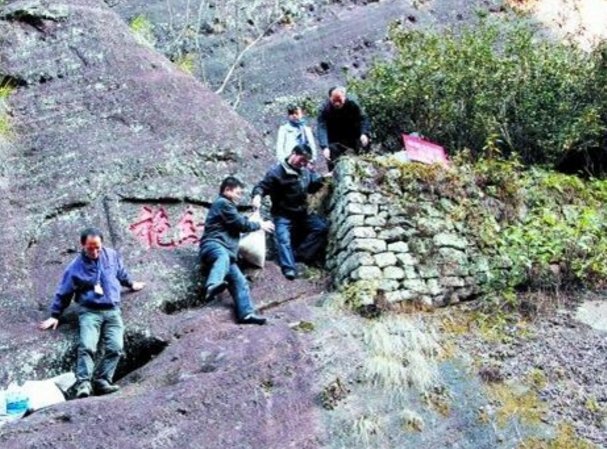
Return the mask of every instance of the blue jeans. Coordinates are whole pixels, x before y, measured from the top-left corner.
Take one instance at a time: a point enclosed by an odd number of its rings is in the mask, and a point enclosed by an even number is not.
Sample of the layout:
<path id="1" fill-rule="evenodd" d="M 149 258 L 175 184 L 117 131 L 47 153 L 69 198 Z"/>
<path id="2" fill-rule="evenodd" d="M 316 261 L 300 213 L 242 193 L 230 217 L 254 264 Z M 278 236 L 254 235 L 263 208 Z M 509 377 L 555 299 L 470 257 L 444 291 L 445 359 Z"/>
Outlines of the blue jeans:
<path id="1" fill-rule="evenodd" d="M 78 311 L 79 319 L 79 341 L 76 374 L 77 380 L 81 382 L 102 379 L 111 383 L 119 360 L 123 353 L 123 343 L 124 327 L 120 309 L 116 308 L 104 310 L 98 310 L 80 306 Z M 96 367 L 94 361 L 100 339 L 103 354 Z"/>
<path id="2" fill-rule="evenodd" d="M 296 270 L 296 261 L 301 261 L 305 263 L 309 263 L 319 258 L 322 254 L 327 242 L 327 237 L 328 227 L 324 219 L 314 213 L 296 218 L 288 218 L 280 216 L 274 217 L 275 231 L 275 237 L 278 255 L 278 260 L 283 273 L 289 270 Z"/>
<path id="3" fill-rule="evenodd" d="M 203 264 L 209 268 L 209 273 L 206 282 L 206 287 L 218 284 L 224 281 L 228 283 L 228 289 L 235 303 L 237 317 L 239 320 L 254 312 L 254 307 L 250 295 L 250 290 L 246 279 L 237 264 L 231 258 L 227 249 L 217 242 L 209 241 L 203 244 L 200 249 L 200 259 Z"/>

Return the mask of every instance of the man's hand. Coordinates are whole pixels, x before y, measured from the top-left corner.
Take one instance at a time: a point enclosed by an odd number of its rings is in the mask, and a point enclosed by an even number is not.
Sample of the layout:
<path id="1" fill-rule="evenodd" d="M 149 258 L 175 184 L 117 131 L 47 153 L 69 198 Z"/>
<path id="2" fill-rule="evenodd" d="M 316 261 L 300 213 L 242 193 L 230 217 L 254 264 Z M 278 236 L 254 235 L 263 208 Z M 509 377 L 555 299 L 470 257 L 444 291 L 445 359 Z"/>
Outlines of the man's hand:
<path id="1" fill-rule="evenodd" d="M 263 232 L 269 233 L 273 233 L 275 229 L 273 222 L 269 221 L 265 221 L 261 222 L 261 229 L 265 231 Z"/>
<path id="2" fill-rule="evenodd" d="M 360 141 L 362 146 L 365 147 L 369 144 L 369 138 L 367 135 L 363 134 L 360 137 Z"/>
<path id="3" fill-rule="evenodd" d="M 142 290 L 145 286 L 145 283 L 141 282 L 133 282 L 132 286 L 131 287 L 131 291 L 135 291 L 134 292 Z"/>
<path id="4" fill-rule="evenodd" d="M 39 323 L 39 329 L 42 330 L 53 329 L 53 330 L 57 329 L 59 322 L 60 321 L 56 318 L 51 317 L 46 320 Z"/>
<path id="5" fill-rule="evenodd" d="M 252 207 L 256 210 L 259 210 L 261 206 L 261 196 L 259 195 L 255 195 L 252 199 L 251 203 Z"/>
<path id="6" fill-rule="evenodd" d="M 331 160 L 331 156 L 330 149 L 328 148 L 324 148 L 322 149 L 323 155 L 326 160 Z"/>

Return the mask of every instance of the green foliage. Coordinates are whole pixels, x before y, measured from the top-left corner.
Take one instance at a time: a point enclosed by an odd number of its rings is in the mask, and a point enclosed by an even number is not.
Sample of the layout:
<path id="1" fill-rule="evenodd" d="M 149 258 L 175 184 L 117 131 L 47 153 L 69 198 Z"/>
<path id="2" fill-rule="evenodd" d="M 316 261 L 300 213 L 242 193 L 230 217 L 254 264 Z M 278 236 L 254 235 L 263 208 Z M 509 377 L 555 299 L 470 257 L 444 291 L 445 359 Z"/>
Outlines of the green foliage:
<path id="1" fill-rule="evenodd" d="M 483 255 L 491 261 L 491 276 L 487 291 L 499 292 L 501 304 L 516 307 L 517 299 L 512 290 L 522 288 L 551 289 L 582 284 L 590 288 L 603 286 L 607 281 L 607 180 L 585 179 L 538 168 L 525 169 L 517 158 L 501 159 L 481 157 L 473 161 L 469 154 L 461 153 L 453 169 L 446 170 L 438 166 L 398 163 L 393 160 L 384 158 L 375 162 L 380 172 L 378 182 L 388 192 L 402 192 L 399 197 L 402 206 L 414 216 L 420 196 L 433 199 L 450 222 L 461 223 L 462 229 L 468 229 L 470 238 L 474 239 Z M 356 298 L 354 288 L 350 295 Z"/>
<path id="2" fill-rule="evenodd" d="M 193 74 L 196 66 L 196 54 L 192 53 L 186 53 L 180 57 L 176 60 L 174 62 L 177 67 L 184 72 L 189 74 Z"/>
<path id="3" fill-rule="evenodd" d="M 379 140 L 388 147 L 398 148 L 399 133 L 417 131 L 444 145 L 453 153 L 469 148 L 473 157 L 494 157 L 497 151 L 505 155 L 517 152 L 524 163 L 556 164 L 571 150 L 581 151 L 601 147 L 607 129 L 606 46 L 588 54 L 568 44 L 540 41 L 528 24 L 514 23 L 499 28 L 484 21 L 480 26 L 457 33 L 451 32 L 435 34 L 392 27 L 391 37 L 396 49 L 396 56 L 391 62 L 376 62 L 366 79 L 350 81 L 372 120 Z"/>
<path id="4" fill-rule="evenodd" d="M 130 28 L 136 39 L 140 44 L 145 46 L 152 47 L 156 44 L 156 39 L 154 33 L 154 26 L 144 15 L 140 15 L 131 20 L 130 24 Z"/>
<path id="5" fill-rule="evenodd" d="M 6 103 L 7 99 L 13 91 L 14 87 L 10 83 L 4 79 L 0 79 L 0 136 L 7 137 L 11 135 L 12 129 L 10 121 L 7 112 L 7 108 Z"/>
<path id="6" fill-rule="evenodd" d="M 607 181 L 597 180 L 585 181 L 573 176 L 538 170 L 530 170 L 522 180 L 528 210 L 523 218 L 505 227 L 496 240 L 496 250 L 511 261 L 509 284 L 513 286 L 532 282 L 541 284 L 550 279 L 558 285 L 568 281 L 578 281 L 590 286 L 601 286 L 607 279 Z"/>

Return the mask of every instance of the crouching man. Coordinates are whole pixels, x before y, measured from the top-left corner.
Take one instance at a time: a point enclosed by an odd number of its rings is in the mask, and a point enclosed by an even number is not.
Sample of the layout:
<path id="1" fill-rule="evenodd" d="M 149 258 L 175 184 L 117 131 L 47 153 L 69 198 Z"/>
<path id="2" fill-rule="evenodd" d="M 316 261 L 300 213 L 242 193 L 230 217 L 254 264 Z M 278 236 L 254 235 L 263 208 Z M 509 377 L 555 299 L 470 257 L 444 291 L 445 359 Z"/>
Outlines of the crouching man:
<path id="1" fill-rule="evenodd" d="M 295 280 L 298 276 L 296 262 L 312 263 L 320 259 L 327 242 L 328 227 L 324 219 L 317 215 L 308 213 L 308 194 L 312 194 L 320 190 L 324 183 L 324 178 L 314 172 L 310 171 L 307 167 L 313 156 L 311 148 L 307 145 L 298 145 L 293 148 L 289 157 L 280 163 L 273 166 L 253 191 L 252 205 L 256 208 L 260 207 L 263 196 L 270 195 L 272 202 L 272 207 L 271 211 L 276 229 L 276 240 L 278 259 L 283 275 L 290 280 Z"/>
<path id="2" fill-rule="evenodd" d="M 41 330 L 57 328 L 61 314 L 69 305 L 73 297 L 79 306 L 78 314 L 79 320 L 79 340 L 76 371 L 77 384 L 76 395 L 79 398 L 89 397 L 93 389 L 96 394 L 106 394 L 115 392 L 120 388 L 113 384 L 113 377 L 123 350 L 123 340 L 124 328 L 120 310 L 121 286 L 127 287 L 134 291 L 142 290 L 144 283 L 132 281 L 120 257 L 115 250 L 103 247 L 103 235 L 98 229 L 90 228 L 83 231 L 80 237 L 82 252 L 67 267 L 50 308 L 51 317 L 39 324 Z M 94 358 L 100 340 L 103 355 L 95 368 Z"/>
<path id="3" fill-rule="evenodd" d="M 274 231 L 274 225 L 271 221 L 253 222 L 238 212 L 236 205 L 242 198 L 244 185 L 239 179 L 230 176 L 224 179 L 220 187 L 220 195 L 213 203 L 206 218 L 204 230 L 200 243 L 200 259 L 202 264 L 209 268 L 209 272 L 206 283 L 206 291 L 205 300 L 209 301 L 224 289 L 228 289 L 235 303 L 236 314 L 238 322 L 244 324 L 257 324 L 262 325 L 266 323 L 266 319 L 256 314 L 251 298 L 247 281 L 237 264 L 238 247 L 241 233 L 246 233 L 256 231 L 260 229 L 270 233 Z"/>

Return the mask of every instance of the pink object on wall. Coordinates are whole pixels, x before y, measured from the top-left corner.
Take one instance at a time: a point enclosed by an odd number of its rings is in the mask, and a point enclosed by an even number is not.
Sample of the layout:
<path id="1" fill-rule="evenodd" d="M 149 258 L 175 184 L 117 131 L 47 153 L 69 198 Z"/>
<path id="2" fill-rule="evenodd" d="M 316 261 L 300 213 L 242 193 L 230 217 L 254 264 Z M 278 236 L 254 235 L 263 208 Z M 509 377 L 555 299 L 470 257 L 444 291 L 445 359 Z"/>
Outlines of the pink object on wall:
<path id="1" fill-rule="evenodd" d="M 450 165 L 445 149 L 441 146 L 417 136 L 402 134 L 403 141 L 405 149 L 405 153 L 410 161 L 421 162 L 427 164 L 434 164 L 438 163 L 447 167 Z"/>

